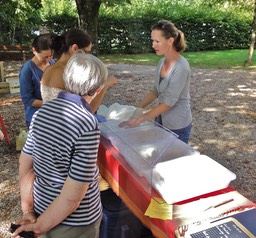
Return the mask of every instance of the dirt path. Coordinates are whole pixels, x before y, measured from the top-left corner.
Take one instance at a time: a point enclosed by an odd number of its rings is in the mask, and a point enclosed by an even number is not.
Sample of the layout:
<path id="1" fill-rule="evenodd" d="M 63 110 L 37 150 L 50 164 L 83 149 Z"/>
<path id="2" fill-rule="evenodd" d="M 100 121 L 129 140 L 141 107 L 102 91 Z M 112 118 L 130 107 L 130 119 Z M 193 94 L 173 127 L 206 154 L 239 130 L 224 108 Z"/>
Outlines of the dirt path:
<path id="1" fill-rule="evenodd" d="M 191 103 L 193 115 L 193 128 L 191 138 L 191 146 L 197 149 L 200 153 L 208 155 L 226 167 L 237 175 L 237 179 L 230 184 L 242 194 L 256 203 L 256 108 L 256 71 L 228 70 L 218 70 L 192 69 L 191 95 L 192 99 Z M 11 149 L 9 149 L 5 142 L 0 142 L 0 187 L 1 191 L 0 202 L 0 209 L 1 213 L 0 220 L 0 237 L 10 237 L 7 231 L 10 223 L 20 217 L 20 210 L 18 186 L 18 160 L 19 152 L 15 152 L 15 137 L 18 133 L 20 127 L 25 127 L 23 106 L 18 95 L 0 95 L 0 112 L 5 120 L 11 140 Z M 117 76 L 119 81 L 118 85 L 114 88 L 109 89 L 103 103 L 108 106 L 116 102 L 126 105 L 136 105 L 138 101 L 142 99 L 146 92 L 150 87 L 154 79 L 154 67 L 149 66 L 129 65 L 119 64 L 121 65 L 109 65 L 109 71 Z M 7 76 L 16 76 L 21 65 L 21 62 L 5 62 L 5 71 Z"/>

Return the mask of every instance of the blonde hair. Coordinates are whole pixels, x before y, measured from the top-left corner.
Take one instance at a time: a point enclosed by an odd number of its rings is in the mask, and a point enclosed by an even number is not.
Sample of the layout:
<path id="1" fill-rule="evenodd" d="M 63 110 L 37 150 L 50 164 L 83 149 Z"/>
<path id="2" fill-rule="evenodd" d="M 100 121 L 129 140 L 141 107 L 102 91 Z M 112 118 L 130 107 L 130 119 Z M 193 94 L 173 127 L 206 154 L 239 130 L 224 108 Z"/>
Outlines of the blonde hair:
<path id="1" fill-rule="evenodd" d="M 171 21 L 165 20 L 161 20 L 156 23 L 157 24 L 152 25 L 151 30 L 158 30 L 162 31 L 163 35 L 166 39 L 170 39 L 168 38 L 172 37 L 174 38 L 174 42 L 173 45 L 175 48 L 177 52 L 182 52 L 186 49 L 187 45 L 185 39 L 184 33 L 175 26 Z"/>

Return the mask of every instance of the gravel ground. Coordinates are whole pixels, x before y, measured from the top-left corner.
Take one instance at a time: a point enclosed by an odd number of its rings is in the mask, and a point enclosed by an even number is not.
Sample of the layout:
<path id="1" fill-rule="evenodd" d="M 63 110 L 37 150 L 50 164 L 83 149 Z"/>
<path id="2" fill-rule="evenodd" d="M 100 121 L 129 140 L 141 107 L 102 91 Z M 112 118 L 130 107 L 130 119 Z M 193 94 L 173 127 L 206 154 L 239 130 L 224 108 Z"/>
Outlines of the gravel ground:
<path id="1" fill-rule="evenodd" d="M 202 154 L 205 154 L 219 162 L 237 175 L 237 179 L 231 182 L 231 186 L 238 190 L 243 195 L 256 203 L 256 145 L 255 141 L 256 135 L 256 105 L 255 101 L 256 97 L 256 71 L 230 70 L 192 69 L 191 95 L 192 99 L 193 124 L 190 145 L 196 149 Z M 8 229 L 10 223 L 20 218 L 20 210 L 18 180 L 18 162 L 19 152 L 15 152 L 15 137 L 18 133 L 20 128 L 25 127 L 23 106 L 21 102 L 18 94 L 8 94 L 4 95 L 0 95 L 0 112 L 5 121 L 11 141 L 11 146 L 8 148 L 6 141 L 0 142 L 0 153 L 1 157 L 0 164 L 0 237 L 8 238 L 10 235 Z M 116 102 L 127 105 L 136 105 L 144 96 L 149 89 L 154 79 L 154 71 L 155 67 L 135 65 L 116 64 L 114 65 L 108 65 L 110 73 L 115 75 L 119 81 L 117 86 L 109 89 L 103 102 L 107 107 Z M 5 63 L 5 74 L 9 77 L 16 76 L 21 65 L 21 62 L 13 61 L 9 61 Z"/>

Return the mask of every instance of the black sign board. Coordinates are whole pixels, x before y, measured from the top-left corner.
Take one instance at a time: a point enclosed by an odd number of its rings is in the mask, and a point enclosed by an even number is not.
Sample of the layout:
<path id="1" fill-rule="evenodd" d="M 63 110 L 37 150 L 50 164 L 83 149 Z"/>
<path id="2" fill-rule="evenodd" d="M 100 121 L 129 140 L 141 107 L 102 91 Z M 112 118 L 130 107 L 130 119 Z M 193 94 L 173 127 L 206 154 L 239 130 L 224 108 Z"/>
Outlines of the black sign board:
<path id="1" fill-rule="evenodd" d="M 238 221 L 234 218 L 227 218 L 218 222 L 210 223 L 209 225 L 205 226 L 200 226 L 189 229 L 183 237 L 185 238 L 256 238 L 255 236 Z M 182 236 L 177 235 L 179 236 L 177 237 L 182 237 Z"/>

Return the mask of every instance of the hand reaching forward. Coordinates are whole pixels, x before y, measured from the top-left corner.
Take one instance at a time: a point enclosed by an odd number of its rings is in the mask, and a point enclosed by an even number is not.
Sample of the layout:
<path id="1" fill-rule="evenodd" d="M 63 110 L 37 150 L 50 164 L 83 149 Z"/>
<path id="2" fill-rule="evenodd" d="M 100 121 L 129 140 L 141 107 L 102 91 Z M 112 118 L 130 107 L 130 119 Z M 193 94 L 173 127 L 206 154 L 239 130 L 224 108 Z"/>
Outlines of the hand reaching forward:
<path id="1" fill-rule="evenodd" d="M 131 119 L 127 121 L 124 121 L 119 124 L 119 127 L 124 128 L 129 128 L 134 127 L 138 125 L 148 119 L 147 118 L 144 114 L 136 118 Z"/>

